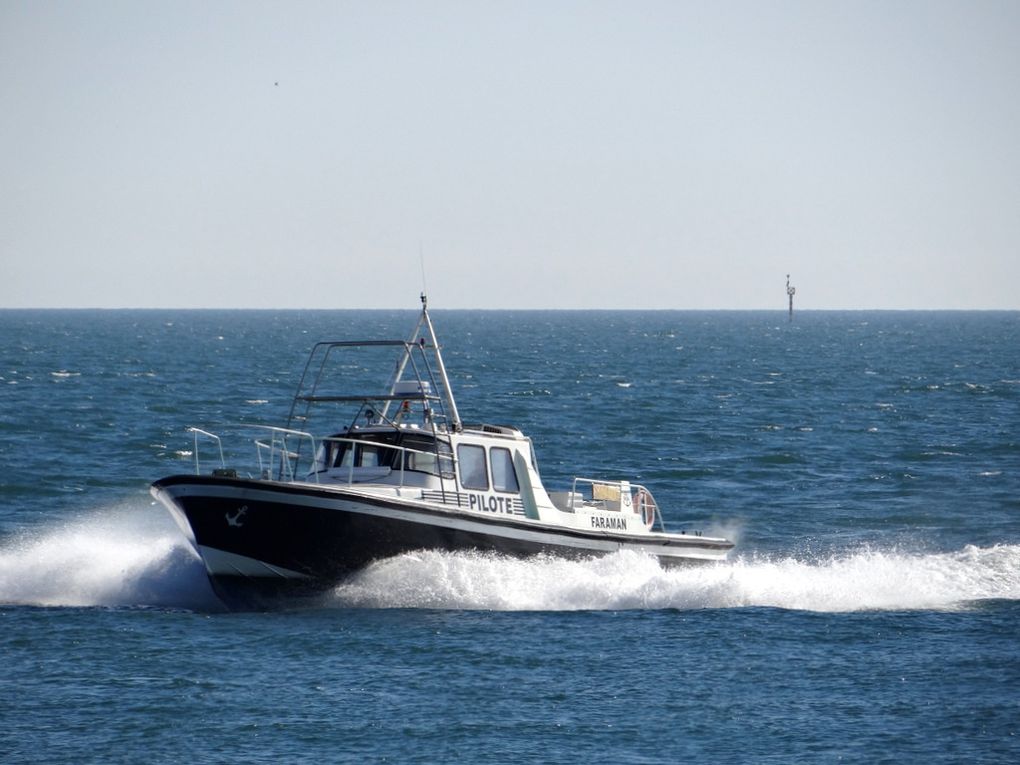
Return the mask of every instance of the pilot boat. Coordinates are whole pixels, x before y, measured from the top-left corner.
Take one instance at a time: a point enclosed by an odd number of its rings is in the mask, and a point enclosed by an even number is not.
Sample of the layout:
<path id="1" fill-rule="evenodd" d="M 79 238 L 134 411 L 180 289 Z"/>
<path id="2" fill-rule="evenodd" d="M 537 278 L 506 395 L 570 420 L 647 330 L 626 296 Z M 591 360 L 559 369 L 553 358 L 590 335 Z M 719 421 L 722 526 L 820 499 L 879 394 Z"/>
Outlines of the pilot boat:
<path id="1" fill-rule="evenodd" d="M 420 316 L 409 339 L 318 342 L 312 349 L 283 427 L 259 426 L 253 438 L 258 465 L 249 474 L 227 465 L 221 435 L 193 426 L 195 471 L 154 481 L 150 493 L 168 509 L 204 564 L 214 591 L 229 609 L 260 609 L 328 591 L 345 577 L 375 561 L 417 550 L 482 551 L 518 557 L 543 554 L 576 558 L 598 556 L 626 550 L 652 555 L 665 565 L 723 561 L 734 544 L 725 538 L 665 531 L 658 503 L 648 487 L 626 479 L 575 478 L 563 491 L 548 491 L 542 481 L 531 440 L 514 426 L 462 422 L 424 295 Z M 215 445 L 220 459 L 210 471 L 203 472 L 199 444 Z M 372 361 L 392 370 L 385 386 L 369 376 Z M 333 428 L 315 427 L 324 418 Z"/>

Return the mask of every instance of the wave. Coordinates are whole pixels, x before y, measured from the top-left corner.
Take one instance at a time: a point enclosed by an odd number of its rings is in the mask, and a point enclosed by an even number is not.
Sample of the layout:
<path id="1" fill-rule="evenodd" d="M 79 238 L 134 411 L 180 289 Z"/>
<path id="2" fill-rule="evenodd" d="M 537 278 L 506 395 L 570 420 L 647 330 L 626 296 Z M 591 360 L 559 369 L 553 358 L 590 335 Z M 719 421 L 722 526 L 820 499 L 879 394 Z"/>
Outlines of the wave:
<path id="1" fill-rule="evenodd" d="M 218 603 L 209 585 L 201 562 L 167 514 L 160 509 L 136 504 L 99 509 L 82 518 L 47 529 L 25 532 L 0 544 L 0 604 L 9 605 L 96 607 L 148 606 L 202 610 L 218 610 Z"/>
<path id="2" fill-rule="evenodd" d="M 550 557 L 516 560 L 475 553 L 422 552 L 379 561 L 336 588 L 330 599 L 335 606 L 545 611 L 770 607 L 821 612 L 843 612 L 873 610 L 956 610 L 976 601 L 995 599 L 1020 600 L 1020 544 L 985 548 L 969 547 L 955 553 L 913 554 L 890 551 L 862 551 L 822 560 L 738 558 L 730 563 L 678 569 L 662 569 L 654 558 L 626 552 L 584 561 L 569 561 Z"/>
<path id="3" fill-rule="evenodd" d="M 1020 545 L 1002 545 L 941 553 L 916 553 L 897 550 L 856 550 L 825 558 L 740 556 L 728 563 L 664 570 L 655 559 L 635 553 L 618 553 L 601 558 L 572 561 L 547 556 L 522 560 L 474 552 L 415 552 L 376 562 L 336 587 L 320 604 L 330 608 L 418 608 L 513 611 L 551 611 L 770 607 L 821 612 L 884 610 L 956 610 L 985 599 L 1020 600 Z M 136 502 L 95 511 L 82 518 L 50 528 L 27 532 L 0 542 L 0 605 L 185 608 L 200 611 L 221 611 L 199 559 L 163 509 Z"/>

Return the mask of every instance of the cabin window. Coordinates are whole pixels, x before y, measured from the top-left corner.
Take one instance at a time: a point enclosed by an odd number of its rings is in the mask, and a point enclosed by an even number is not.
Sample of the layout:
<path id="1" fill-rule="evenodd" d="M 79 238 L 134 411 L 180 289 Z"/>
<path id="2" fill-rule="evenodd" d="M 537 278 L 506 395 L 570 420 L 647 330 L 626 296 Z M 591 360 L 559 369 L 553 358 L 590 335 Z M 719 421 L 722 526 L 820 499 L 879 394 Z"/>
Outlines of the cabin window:
<path id="1" fill-rule="evenodd" d="M 493 487 L 496 491 L 514 493 L 519 493 L 519 486 L 511 453 L 508 449 L 498 447 L 490 449 L 490 455 Z"/>
<path id="2" fill-rule="evenodd" d="M 383 447 L 365 444 L 360 446 L 360 466 L 365 467 L 373 467 L 388 466 L 390 462 L 391 458 L 390 450 Z"/>
<path id="3" fill-rule="evenodd" d="M 411 470 L 433 474 L 437 473 L 436 464 L 436 455 L 433 453 L 407 453 L 407 468 Z"/>
<path id="4" fill-rule="evenodd" d="M 333 465 L 335 467 L 349 467 L 353 465 L 354 461 L 354 445 L 347 443 L 340 443 L 337 448 L 336 455 Z"/>
<path id="5" fill-rule="evenodd" d="M 418 451 L 405 452 L 405 469 L 448 477 L 453 477 L 452 451 L 448 442 L 441 440 L 418 436 L 409 435 L 401 441 L 401 446 Z"/>
<path id="6" fill-rule="evenodd" d="M 475 445 L 463 444 L 458 447 L 457 453 L 462 486 L 467 489 L 473 489 L 488 490 L 488 480 L 484 447 Z"/>
<path id="7" fill-rule="evenodd" d="M 329 466 L 337 468 L 364 467 L 390 467 L 394 461 L 392 449 L 386 445 L 393 441 L 388 438 L 381 443 L 371 440 L 360 441 L 356 443 L 349 441 L 342 441 L 332 442 L 330 448 Z"/>

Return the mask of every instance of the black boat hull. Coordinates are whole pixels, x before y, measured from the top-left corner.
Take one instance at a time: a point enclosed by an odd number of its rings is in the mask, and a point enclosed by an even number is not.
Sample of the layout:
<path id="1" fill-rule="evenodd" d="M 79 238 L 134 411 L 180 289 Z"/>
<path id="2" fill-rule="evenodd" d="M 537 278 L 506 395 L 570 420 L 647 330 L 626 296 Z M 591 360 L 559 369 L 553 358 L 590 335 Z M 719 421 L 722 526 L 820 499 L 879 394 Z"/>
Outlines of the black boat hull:
<path id="1" fill-rule="evenodd" d="M 666 565 L 696 563 L 721 558 L 732 545 L 728 542 L 694 537 L 666 540 L 564 529 L 550 530 L 522 520 L 471 517 L 462 512 L 431 507 L 420 501 L 374 496 L 354 490 L 221 477 L 173 476 L 153 483 L 152 494 L 168 508 L 204 560 L 214 590 L 228 608 L 245 610 L 271 608 L 325 592 L 341 580 L 374 561 L 422 549 L 446 551 L 473 550 L 520 557 L 544 554 L 575 558 L 603 555 L 625 548 L 656 555 Z"/>

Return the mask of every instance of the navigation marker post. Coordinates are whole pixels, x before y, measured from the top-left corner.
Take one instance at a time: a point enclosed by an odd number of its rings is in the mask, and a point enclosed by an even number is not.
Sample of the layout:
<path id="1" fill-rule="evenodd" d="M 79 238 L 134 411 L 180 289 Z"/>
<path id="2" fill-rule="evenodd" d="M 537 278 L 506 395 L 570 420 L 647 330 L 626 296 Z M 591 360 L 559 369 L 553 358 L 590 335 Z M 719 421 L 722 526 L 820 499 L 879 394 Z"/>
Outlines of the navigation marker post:
<path id="1" fill-rule="evenodd" d="M 790 285 L 790 275 L 787 273 L 786 290 L 789 302 L 789 321 L 792 322 L 793 316 L 793 298 L 796 291 L 796 288 Z"/>

